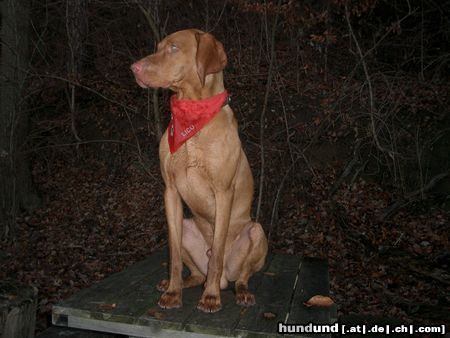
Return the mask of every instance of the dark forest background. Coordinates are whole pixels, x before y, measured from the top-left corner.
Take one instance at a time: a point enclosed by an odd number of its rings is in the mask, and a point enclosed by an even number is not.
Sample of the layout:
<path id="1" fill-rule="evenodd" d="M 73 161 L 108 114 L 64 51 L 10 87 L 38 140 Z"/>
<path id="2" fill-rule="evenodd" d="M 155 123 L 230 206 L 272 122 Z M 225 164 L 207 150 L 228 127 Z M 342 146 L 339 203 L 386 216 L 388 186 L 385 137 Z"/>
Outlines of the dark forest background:
<path id="1" fill-rule="evenodd" d="M 449 228 L 450 216 L 450 1 L 426 0 L 278 0 L 197 0 L 40 0 L 1 0 L 1 7 L 0 218 L 2 242 L 0 249 L 0 278 L 10 277 L 39 288 L 39 330 L 45 327 L 51 305 L 113 272 L 119 271 L 167 243 L 157 148 L 161 134 L 168 122 L 168 91 L 138 88 L 129 69 L 131 63 L 153 52 L 158 41 L 171 32 L 186 28 L 197 28 L 212 32 L 226 47 L 229 63 L 224 73 L 244 148 L 248 155 L 256 183 L 254 214 L 265 227 L 272 251 L 329 259 L 331 290 L 340 317 L 358 315 L 399 319 L 403 322 L 449 324 L 450 258 Z"/>

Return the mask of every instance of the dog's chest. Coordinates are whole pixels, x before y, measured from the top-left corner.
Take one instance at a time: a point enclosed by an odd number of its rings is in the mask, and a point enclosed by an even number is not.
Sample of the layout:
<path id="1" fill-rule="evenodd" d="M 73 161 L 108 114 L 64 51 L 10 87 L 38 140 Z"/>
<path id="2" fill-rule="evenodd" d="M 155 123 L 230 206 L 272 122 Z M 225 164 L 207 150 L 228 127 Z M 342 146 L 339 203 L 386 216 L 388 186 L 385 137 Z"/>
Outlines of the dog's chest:
<path id="1" fill-rule="evenodd" d="M 171 156 L 169 167 L 170 173 L 181 196 L 193 213 L 201 215 L 206 218 L 210 217 L 209 213 L 214 210 L 214 196 L 212 188 L 210 184 L 210 180 L 204 155 L 200 149 L 195 149 L 191 143 L 179 149 L 176 153 Z"/>
<path id="2" fill-rule="evenodd" d="M 202 171 L 205 167 L 204 158 L 205 160 L 205 155 L 201 148 L 197 146 L 196 141 L 197 136 L 194 136 L 194 138 L 188 141 L 176 152 L 170 156 L 169 163 L 169 172 L 176 177 L 180 176 L 181 177 L 185 175 L 187 170 L 197 170 Z"/>

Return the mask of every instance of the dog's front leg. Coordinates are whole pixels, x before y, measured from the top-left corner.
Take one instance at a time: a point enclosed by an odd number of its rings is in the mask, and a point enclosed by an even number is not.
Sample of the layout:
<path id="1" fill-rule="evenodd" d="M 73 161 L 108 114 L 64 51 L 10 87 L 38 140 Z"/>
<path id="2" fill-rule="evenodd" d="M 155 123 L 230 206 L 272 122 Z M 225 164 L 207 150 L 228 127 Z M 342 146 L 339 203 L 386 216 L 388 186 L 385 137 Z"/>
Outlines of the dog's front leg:
<path id="1" fill-rule="evenodd" d="M 231 188 L 225 191 L 217 191 L 215 194 L 215 207 L 216 211 L 215 220 L 215 224 L 211 256 L 209 260 L 207 278 L 205 286 L 205 289 L 199 302 L 197 308 L 205 312 L 216 312 L 221 309 L 220 288 L 220 281 L 223 269 L 224 254 L 226 238 L 228 232 L 230 217 L 231 207 L 233 196 L 233 190 Z"/>
<path id="2" fill-rule="evenodd" d="M 173 185 L 168 185 L 165 190 L 164 196 L 166 212 L 166 216 L 168 224 L 170 261 L 170 268 L 169 285 L 166 291 L 162 294 L 158 303 L 160 307 L 168 309 L 171 308 L 179 308 L 182 304 L 182 299 L 181 295 L 182 285 L 182 260 L 181 256 L 182 240 L 182 222 L 183 214 L 181 198 L 175 186 Z"/>

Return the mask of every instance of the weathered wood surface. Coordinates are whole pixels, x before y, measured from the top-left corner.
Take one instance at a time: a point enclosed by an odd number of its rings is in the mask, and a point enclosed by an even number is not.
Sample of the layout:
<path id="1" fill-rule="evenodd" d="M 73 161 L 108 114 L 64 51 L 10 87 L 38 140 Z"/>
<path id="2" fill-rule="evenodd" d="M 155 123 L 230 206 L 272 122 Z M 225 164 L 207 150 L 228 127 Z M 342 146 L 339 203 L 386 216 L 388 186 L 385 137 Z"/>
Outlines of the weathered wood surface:
<path id="1" fill-rule="evenodd" d="M 223 309 L 216 314 L 206 314 L 195 309 L 202 292 L 200 287 L 183 290 L 183 307 L 179 309 L 165 310 L 159 308 L 157 304 L 160 294 L 154 286 L 163 278 L 167 278 L 167 265 L 168 261 L 166 251 L 161 251 L 119 273 L 113 275 L 88 289 L 83 290 L 53 308 L 53 324 L 58 325 L 142 337 L 203 337 L 212 336 L 269 337 L 282 336 L 277 333 L 278 322 L 302 324 L 311 323 L 325 324 L 330 322 L 330 308 L 307 308 L 302 304 L 316 294 L 327 295 L 329 290 L 327 265 L 325 261 L 301 258 L 297 256 L 277 255 L 270 255 L 263 270 L 251 278 L 249 288 L 256 296 L 257 305 L 247 308 L 236 305 L 232 285 L 221 293 Z"/>
<path id="2" fill-rule="evenodd" d="M 127 336 L 108 333 L 101 333 L 103 332 L 85 330 L 62 327 L 53 326 L 38 334 L 35 338 L 124 338 Z"/>
<path id="3" fill-rule="evenodd" d="M 0 281 L 0 338 L 23 338 L 34 337 L 36 311 L 37 305 L 37 290 L 36 288 L 21 284 L 16 281 L 7 279 Z"/>

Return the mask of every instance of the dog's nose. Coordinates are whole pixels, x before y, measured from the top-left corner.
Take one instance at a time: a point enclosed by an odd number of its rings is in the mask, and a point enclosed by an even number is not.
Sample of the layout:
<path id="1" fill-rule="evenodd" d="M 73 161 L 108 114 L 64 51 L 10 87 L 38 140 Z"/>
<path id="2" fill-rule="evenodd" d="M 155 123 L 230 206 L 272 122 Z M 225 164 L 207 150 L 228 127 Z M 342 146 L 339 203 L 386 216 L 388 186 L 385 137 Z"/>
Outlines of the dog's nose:
<path id="1" fill-rule="evenodd" d="M 142 68 L 142 67 L 141 63 L 137 62 L 131 65 L 131 69 L 135 74 L 136 72 L 136 74 L 141 72 Z"/>

